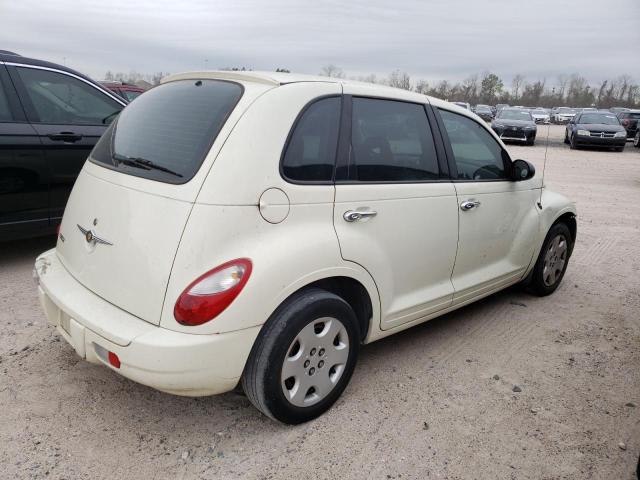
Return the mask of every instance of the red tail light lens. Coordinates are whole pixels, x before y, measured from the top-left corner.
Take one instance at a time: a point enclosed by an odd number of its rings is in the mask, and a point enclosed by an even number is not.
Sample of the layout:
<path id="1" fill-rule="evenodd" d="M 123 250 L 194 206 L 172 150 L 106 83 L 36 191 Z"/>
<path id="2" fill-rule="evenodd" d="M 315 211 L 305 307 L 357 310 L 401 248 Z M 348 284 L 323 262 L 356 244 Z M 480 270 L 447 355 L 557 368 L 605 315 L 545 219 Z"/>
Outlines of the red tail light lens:
<path id="1" fill-rule="evenodd" d="M 252 264 L 249 259 L 243 258 L 230 261 L 211 270 L 198 278 L 187 287 L 178 298 L 174 308 L 174 317 L 180 324 L 192 326 L 200 325 L 213 319 L 225 310 L 235 299 L 240 293 L 249 279 L 252 269 Z"/>

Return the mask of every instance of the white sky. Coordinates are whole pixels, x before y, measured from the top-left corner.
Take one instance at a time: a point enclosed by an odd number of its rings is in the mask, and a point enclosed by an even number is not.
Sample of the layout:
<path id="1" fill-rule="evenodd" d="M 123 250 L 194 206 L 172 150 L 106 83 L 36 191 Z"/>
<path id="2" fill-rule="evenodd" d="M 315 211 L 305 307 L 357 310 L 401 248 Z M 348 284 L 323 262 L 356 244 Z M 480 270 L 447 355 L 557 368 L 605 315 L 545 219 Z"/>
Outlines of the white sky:
<path id="1" fill-rule="evenodd" d="M 501 75 L 506 84 L 515 73 L 524 74 L 530 81 L 546 77 L 551 84 L 559 74 L 581 73 L 593 82 L 629 73 L 636 81 L 640 81 L 640 0 L 353 0 L 183 0 L 101 0 L 0 0 L 0 48 L 70 66 L 100 80 L 106 71 L 171 72 L 239 66 L 262 70 L 284 67 L 297 72 L 317 74 L 325 64 L 334 63 L 351 76 L 375 73 L 382 78 L 395 69 L 407 71 L 413 78 L 461 80 L 470 74 L 489 70 Z"/>

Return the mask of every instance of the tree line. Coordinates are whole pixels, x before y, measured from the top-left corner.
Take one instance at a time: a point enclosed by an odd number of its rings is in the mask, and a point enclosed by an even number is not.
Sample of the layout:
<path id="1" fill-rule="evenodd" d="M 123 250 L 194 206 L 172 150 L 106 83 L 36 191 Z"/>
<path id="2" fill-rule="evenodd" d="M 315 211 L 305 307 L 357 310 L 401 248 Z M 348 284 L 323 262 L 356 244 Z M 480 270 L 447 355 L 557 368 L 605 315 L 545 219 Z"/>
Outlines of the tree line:
<path id="1" fill-rule="evenodd" d="M 609 108 L 614 107 L 640 107 L 640 85 L 629 75 L 621 75 L 593 84 L 580 74 L 561 74 L 551 81 L 546 79 L 528 80 L 524 75 L 516 74 L 507 85 L 496 73 L 488 72 L 472 74 L 460 82 L 445 80 L 430 82 L 420 79 L 414 79 L 405 71 L 395 70 L 385 77 L 379 77 L 374 74 L 349 78 L 355 80 L 386 85 L 420 93 L 451 101 L 467 102 L 473 105 L 480 104 L 495 105 L 499 103 L 514 105 L 552 107 L 564 106 Z M 144 74 L 133 71 L 129 73 L 107 71 L 104 79 L 134 84 L 145 83 L 156 86 L 168 72 L 158 72 L 151 74 Z M 321 68 L 320 75 L 337 78 L 348 78 L 343 69 L 330 63 Z M 253 69 L 245 67 L 226 67 L 222 70 L 249 71 Z M 279 67 L 274 71 L 289 73 L 288 69 Z"/>
<path id="2" fill-rule="evenodd" d="M 615 107 L 640 107 L 640 84 L 634 82 L 633 78 L 626 74 L 605 80 L 595 85 L 579 74 L 561 74 L 552 82 L 545 79 L 530 81 L 522 74 L 515 75 L 508 86 L 497 74 L 490 72 L 470 75 L 461 82 L 442 80 L 432 83 L 419 79 L 413 80 L 407 72 L 397 70 L 390 73 L 387 77 L 379 78 L 374 74 L 351 78 L 361 81 L 381 84 L 413 91 L 451 101 L 467 102 L 473 105 L 480 104 L 495 105 L 499 103 L 528 106 L 555 107 L 561 106 L 610 108 Z M 322 68 L 320 75 L 342 78 L 346 78 L 344 71 L 335 65 L 328 65 Z"/>

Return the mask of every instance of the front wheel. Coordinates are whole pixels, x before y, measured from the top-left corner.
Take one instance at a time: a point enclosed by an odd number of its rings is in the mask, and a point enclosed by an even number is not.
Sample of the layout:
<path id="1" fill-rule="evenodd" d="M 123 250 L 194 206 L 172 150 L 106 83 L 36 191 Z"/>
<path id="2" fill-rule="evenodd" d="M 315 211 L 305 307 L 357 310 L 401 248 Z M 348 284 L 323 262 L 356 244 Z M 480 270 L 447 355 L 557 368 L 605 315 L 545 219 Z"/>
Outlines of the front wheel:
<path id="1" fill-rule="evenodd" d="M 532 273 L 531 280 L 528 286 L 532 292 L 539 296 L 545 296 L 554 292 L 561 282 L 565 273 L 573 246 L 573 240 L 569 228 L 563 223 L 559 223 L 552 226 L 547 235 Z"/>
<path id="2" fill-rule="evenodd" d="M 359 327 L 354 311 L 343 299 L 324 290 L 313 288 L 297 293 L 280 306 L 266 323 L 253 347 L 242 377 L 242 386 L 247 396 L 256 408 L 269 417 L 287 424 L 297 424 L 314 419 L 329 409 L 347 386 L 355 366 L 359 349 Z"/>
<path id="3" fill-rule="evenodd" d="M 636 148 L 640 148 L 640 128 L 637 133 L 636 133 L 634 137 L 633 144 Z"/>
<path id="4" fill-rule="evenodd" d="M 566 130 L 565 131 L 564 143 L 566 144 L 569 144 L 568 134 Z"/>
<path id="5" fill-rule="evenodd" d="M 572 134 L 569 140 L 570 145 L 570 149 L 577 149 L 577 143 L 575 138 L 575 134 Z"/>

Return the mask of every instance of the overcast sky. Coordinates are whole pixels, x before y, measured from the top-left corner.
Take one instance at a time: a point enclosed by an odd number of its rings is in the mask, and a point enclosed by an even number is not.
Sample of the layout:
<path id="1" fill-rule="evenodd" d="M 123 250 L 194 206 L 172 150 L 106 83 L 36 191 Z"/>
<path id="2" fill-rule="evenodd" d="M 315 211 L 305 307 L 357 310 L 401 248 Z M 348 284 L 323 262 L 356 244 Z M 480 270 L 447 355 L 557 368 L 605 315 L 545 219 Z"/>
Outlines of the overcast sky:
<path id="1" fill-rule="evenodd" d="M 355 0 L 228 0 L 224 1 L 208 0 L 102 0 L 0 0 L 0 48 L 70 66 L 100 80 L 106 71 L 171 72 L 241 66 L 263 71 L 283 67 L 298 72 L 316 74 L 328 63 L 340 66 L 349 77 L 374 73 L 381 77 L 396 69 L 407 71 L 413 78 L 461 80 L 470 74 L 489 70 L 501 75 L 507 83 L 514 74 L 520 73 L 532 80 L 546 77 L 550 85 L 559 74 L 581 73 L 593 83 L 626 73 L 640 81 L 640 0 Z"/>

